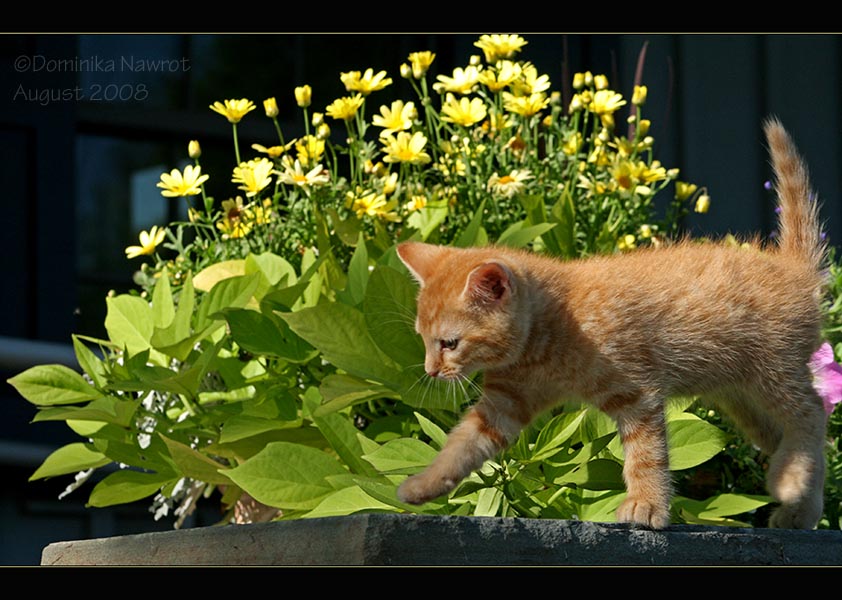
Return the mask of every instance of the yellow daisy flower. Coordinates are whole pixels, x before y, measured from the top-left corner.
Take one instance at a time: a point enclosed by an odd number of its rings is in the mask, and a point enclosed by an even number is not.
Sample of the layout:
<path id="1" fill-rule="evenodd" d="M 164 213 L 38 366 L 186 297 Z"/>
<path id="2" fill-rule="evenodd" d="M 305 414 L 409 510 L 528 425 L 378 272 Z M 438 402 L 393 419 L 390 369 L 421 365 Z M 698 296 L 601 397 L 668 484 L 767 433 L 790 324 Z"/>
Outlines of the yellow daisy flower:
<path id="1" fill-rule="evenodd" d="M 435 53 L 428 51 L 424 51 L 420 52 L 414 52 L 409 54 L 408 59 L 410 62 L 412 75 L 416 79 L 420 79 L 425 75 L 435 58 Z"/>
<path id="2" fill-rule="evenodd" d="M 360 219 L 365 216 L 381 218 L 395 222 L 400 221 L 400 218 L 394 210 L 396 203 L 394 200 L 388 202 L 383 194 L 379 194 L 373 191 L 367 191 L 367 192 L 355 194 L 348 192 L 346 196 L 347 203 Z"/>
<path id="3" fill-rule="evenodd" d="M 458 93 L 464 95 L 470 93 L 479 80 L 479 71 L 476 66 L 471 65 L 464 69 L 457 67 L 453 70 L 452 77 L 441 75 L 437 76 L 437 83 L 433 85 L 434 90 L 440 93 L 449 92 Z"/>
<path id="4" fill-rule="evenodd" d="M 548 74 L 539 75 L 537 68 L 531 63 L 525 63 L 521 66 L 520 75 L 513 83 L 512 87 L 517 95 L 528 95 L 542 93 L 550 89 L 551 85 Z"/>
<path id="5" fill-rule="evenodd" d="M 592 112 L 600 116 L 613 113 L 626 103 L 621 94 L 610 90 L 605 89 L 596 91 L 593 95 L 592 100 L 588 108 Z"/>
<path id="6" fill-rule="evenodd" d="M 549 98 L 543 93 L 532 94 L 525 96 L 516 96 L 508 92 L 503 92 L 504 108 L 509 111 L 527 117 L 535 115 L 547 106 L 549 102 Z"/>
<path id="7" fill-rule="evenodd" d="M 223 103 L 218 101 L 209 106 L 212 110 L 226 117 L 230 123 L 235 124 L 239 122 L 247 113 L 256 108 L 253 102 L 247 99 L 244 98 L 240 99 L 226 99 Z"/>
<path id="8" fill-rule="evenodd" d="M 384 128 L 380 133 L 380 138 L 401 131 L 410 129 L 413 121 L 417 114 L 414 103 L 410 101 L 405 104 L 402 100 L 396 100 L 388 107 L 384 105 L 380 107 L 380 115 L 374 115 L 371 120 L 375 126 Z"/>
<path id="9" fill-rule="evenodd" d="M 314 136 L 310 135 L 301 138 L 295 142 L 295 146 L 298 160 L 305 166 L 319 162 L 325 151 L 325 140 L 320 136 Z"/>
<path id="10" fill-rule="evenodd" d="M 306 189 L 311 187 L 325 184 L 330 181 L 329 173 L 325 170 L 321 164 L 316 164 L 310 171 L 305 172 L 301 162 L 298 159 L 293 162 L 289 160 L 285 162 L 283 171 L 278 173 L 280 182 L 290 185 L 294 185 Z"/>
<path id="11" fill-rule="evenodd" d="M 348 92 L 358 92 L 363 95 L 367 95 L 374 91 L 380 90 L 391 84 L 393 80 L 386 76 L 386 71 L 380 71 L 375 75 L 372 68 L 369 68 L 362 74 L 358 71 L 345 72 L 340 74 L 340 78 L 345 87 Z"/>
<path id="12" fill-rule="evenodd" d="M 244 205 L 241 197 L 237 196 L 236 198 L 223 201 L 222 204 L 223 215 L 221 220 L 217 223 L 217 228 L 225 235 L 231 238 L 241 238 L 247 235 L 251 231 L 252 227 L 250 220 L 251 216 Z"/>
<path id="13" fill-rule="evenodd" d="M 510 85 L 521 76 L 521 66 L 517 63 L 507 60 L 502 60 L 497 63 L 495 67 L 482 70 L 479 74 L 479 82 L 486 86 L 491 92 L 498 92 Z"/>
<path id="14" fill-rule="evenodd" d="M 278 158 L 292 147 L 294 141 L 282 146 L 278 145 L 274 146 L 266 147 L 260 144 L 252 144 L 251 148 L 263 154 L 267 154 L 270 158 Z"/>
<path id="15" fill-rule="evenodd" d="M 125 249 L 126 256 L 130 259 L 143 255 L 152 255 L 157 247 L 163 240 L 167 229 L 154 226 L 148 231 L 141 231 L 139 235 L 140 246 L 130 246 Z"/>
<path id="16" fill-rule="evenodd" d="M 502 197 L 511 198 L 525 189 L 525 182 L 534 177 L 528 169 L 519 170 L 515 169 L 508 174 L 501 177 L 496 172 L 490 177 L 487 185 L 487 189 L 494 194 Z"/>
<path id="17" fill-rule="evenodd" d="M 483 120 L 487 114 L 487 110 L 482 100 L 478 98 L 469 99 L 463 96 L 458 101 L 453 94 L 449 93 L 441 109 L 443 121 L 454 123 L 467 127 Z"/>
<path id="18" fill-rule="evenodd" d="M 326 107 L 326 113 L 334 119 L 347 121 L 354 117 L 364 101 L 362 94 L 353 95 L 355 96 L 339 98 Z"/>
<path id="19" fill-rule="evenodd" d="M 473 44 L 482 50 L 485 56 L 486 62 L 491 63 L 501 59 L 510 59 L 528 43 L 520 35 L 506 34 L 495 34 L 491 35 L 482 35 L 479 40 Z"/>
<path id="20" fill-rule="evenodd" d="M 397 134 L 397 137 L 389 135 L 382 139 L 386 156 L 383 160 L 386 162 L 405 162 L 413 164 L 425 164 L 431 161 L 431 157 L 423 150 L 427 143 L 427 138 L 420 132 L 416 132 L 411 135 L 407 132 L 403 131 Z"/>
<path id="21" fill-rule="evenodd" d="M 274 166 L 272 162 L 266 158 L 261 158 L 244 162 L 233 169 L 232 182 L 242 184 L 237 187 L 246 192 L 246 197 L 251 197 L 256 195 L 271 183 L 271 176 Z"/>
<path id="22" fill-rule="evenodd" d="M 161 194 L 166 197 L 176 197 L 198 195 L 201 191 L 201 185 L 210 178 L 209 176 L 201 173 L 201 166 L 187 165 L 184 170 L 183 173 L 177 169 L 173 169 L 170 173 L 163 173 L 160 177 L 161 181 L 157 182 L 157 187 L 162 188 Z"/>
<path id="23" fill-rule="evenodd" d="M 696 184 L 689 183 L 680 181 L 676 181 L 675 186 L 675 199 L 681 201 L 688 199 L 692 194 L 696 192 L 697 188 Z"/>

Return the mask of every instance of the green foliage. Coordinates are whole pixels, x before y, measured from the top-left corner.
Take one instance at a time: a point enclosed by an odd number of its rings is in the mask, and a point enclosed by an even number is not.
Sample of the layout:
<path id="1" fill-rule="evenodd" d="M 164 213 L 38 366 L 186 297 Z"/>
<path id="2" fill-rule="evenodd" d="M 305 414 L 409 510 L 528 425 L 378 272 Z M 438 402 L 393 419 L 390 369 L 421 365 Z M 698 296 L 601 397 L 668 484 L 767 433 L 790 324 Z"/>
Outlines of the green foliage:
<path id="1" fill-rule="evenodd" d="M 272 158 L 278 177 L 238 188 L 247 196 L 218 203 L 206 196 L 200 182 L 179 196 L 201 200 L 190 208 L 191 222 L 173 224 L 166 230 L 173 259 L 159 257 L 155 235 L 135 254 L 153 257 L 136 276 L 141 292 L 107 297 L 106 340 L 74 335 L 73 342 L 82 374 L 54 365 L 37 366 L 9 380 L 37 410 L 35 421 L 62 420 L 85 441 L 58 448 L 31 477 L 37 479 L 83 473 L 72 489 L 98 468 L 120 466 L 92 487 L 89 506 L 107 506 L 152 497 L 156 517 L 175 507 L 179 523 L 200 498 L 218 489 L 230 521 L 243 494 L 281 511 L 281 518 L 312 518 L 374 511 L 611 520 L 625 493 L 622 478 L 623 454 L 613 421 L 591 408 L 567 405 L 537 419 L 512 446 L 460 484 L 453 493 L 416 508 L 399 502 L 394 492 L 406 476 L 420 471 L 433 459 L 466 406 L 476 400 L 480 382 L 453 386 L 424 376 L 424 346 L 414 329 L 416 285 L 395 255 L 395 243 L 409 238 L 465 246 L 501 243 L 569 259 L 658 243 L 679 229 L 678 218 L 697 196 L 684 184 L 663 221 L 655 214 L 652 199 L 677 180 L 677 171 L 658 164 L 637 88 L 628 136 L 619 136 L 613 121 L 624 101 L 601 77 L 578 73 L 569 107 L 562 107 L 559 94 L 548 95 L 528 62 L 516 62 L 517 82 L 495 90 L 478 80 L 472 88 L 488 114 L 475 122 L 447 120 L 447 85 L 431 96 L 426 77 L 428 64 L 409 79 L 418 96 L 418 109 L 408 117 L 407 132 L 422 134 L 429 162 L 400 161 L 387 143 L 371 135 L 364 113 L 369 94 L 344 122 L 348 146 L 331 143 L 323 115 L 311 115 L 302 101 L 307 135 L 286 145 L 275 122 L 282 154 Z M 697 407 L 692 397 L 672 400 L 667 411 L 671 466 L 680 481 L 722 458 L 734 439 Z M 675 522 L 739 525 L 769 500 L 752 491 L 717 489 L 698 498 L 681 487 L 672 507 Z M 508 67 L 494 60 L 480 69 L 499 77 Z M 240 161 L 235 135 L 238 175 L 259 165 Z M 840 481 L 837 424 L 835 476 Z M 327 109 L 336 116 L 339 100 Z"/>

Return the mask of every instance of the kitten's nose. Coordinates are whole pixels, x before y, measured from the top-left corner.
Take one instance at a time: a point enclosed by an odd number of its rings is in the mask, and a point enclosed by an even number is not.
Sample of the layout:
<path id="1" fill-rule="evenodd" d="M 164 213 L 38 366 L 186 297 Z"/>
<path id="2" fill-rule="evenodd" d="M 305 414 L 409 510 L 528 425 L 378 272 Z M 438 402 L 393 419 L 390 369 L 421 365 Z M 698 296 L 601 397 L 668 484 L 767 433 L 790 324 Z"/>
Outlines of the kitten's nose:
<path id="1" fill-rule="evenodd" d="M 439 370 L 430 370 L 428 371 L 427 372 L 428 376 L 432 378 L 437 378 L 439 374 Z"/>

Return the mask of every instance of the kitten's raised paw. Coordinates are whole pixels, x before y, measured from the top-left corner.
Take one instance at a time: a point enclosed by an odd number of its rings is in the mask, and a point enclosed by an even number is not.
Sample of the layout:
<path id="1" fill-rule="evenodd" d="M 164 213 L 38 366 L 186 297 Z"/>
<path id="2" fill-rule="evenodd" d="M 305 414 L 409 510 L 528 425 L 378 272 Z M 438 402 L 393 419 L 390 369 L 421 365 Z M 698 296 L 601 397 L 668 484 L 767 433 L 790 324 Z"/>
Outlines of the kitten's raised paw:
<path id="1" fill-rule="evenodd" d="M 402 502 L 414 505 L 419 505 L 434 499 L 449 492 L 455 487 L 456 483 L 450 479 L 430 477 L 424 473 L 407 478 L 399 487 L 397 491 L 397 498 Z"/>
<path id="2" fill-rule="evenodd" d="M 670 516 L 668 508 L 660 506 L 648 501 L 629 497 L 618 508 L 616 514 L 616 521 L 623 523 L 632 523 L 646 526 L 655 529 L 662 529 L 668 526 L 670 522 Z"/>

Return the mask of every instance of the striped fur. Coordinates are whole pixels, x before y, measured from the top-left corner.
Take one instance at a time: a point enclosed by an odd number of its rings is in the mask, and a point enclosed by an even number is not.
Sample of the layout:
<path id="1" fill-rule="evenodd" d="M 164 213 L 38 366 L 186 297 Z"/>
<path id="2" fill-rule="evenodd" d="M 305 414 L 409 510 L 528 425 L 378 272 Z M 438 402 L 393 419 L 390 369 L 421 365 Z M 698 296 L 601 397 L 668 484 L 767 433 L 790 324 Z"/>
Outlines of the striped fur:
<path id="1" fill-rule="evenodd" d="M 825 252 L 804 166 L 784 129 L 773 119 L 765 125 L 782 208 L 778 249 L 740 248 L 723 244 L 686 242 L 619 255 L 564 262 L 522 251 L 499 247 L 461 249 L 409 242 L 398 246 L 399 255 L 420 284 L 416 327 L 426 346 L 426 370 L 431 377 L 456 380 L 481 369 L 484 373 L 484 395 L 451 433 L 443 450 L 425 471 L 406 480 L 397 491 L 401 501 L 419 504 L 452 491 L 461 480 L 516 439 L 521 429 L 538 414 L 569 398 L 589 401 L 615 419 L 625 451 L 624 477 L 628 496 L 617 512 L 618 520 L 658 528 L 668 526 L 671 492 L 663 403 L 672 394 L 700 394 L 715 400 L 759 447 L 771 455 L 768 483 L 770 493 L 782 504 L 772 516 L 772 526 L 813 528 L 822 512 L 824 413 L 821 401 L 813 389 L 807 362 L 819 343 L 821 275 Z"/>

